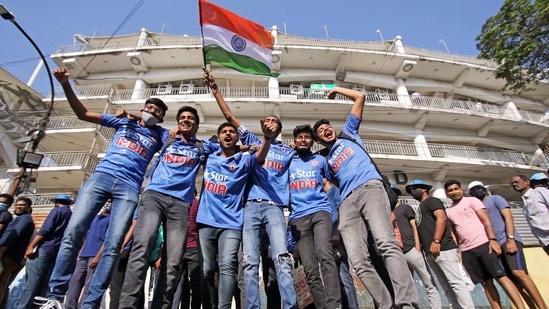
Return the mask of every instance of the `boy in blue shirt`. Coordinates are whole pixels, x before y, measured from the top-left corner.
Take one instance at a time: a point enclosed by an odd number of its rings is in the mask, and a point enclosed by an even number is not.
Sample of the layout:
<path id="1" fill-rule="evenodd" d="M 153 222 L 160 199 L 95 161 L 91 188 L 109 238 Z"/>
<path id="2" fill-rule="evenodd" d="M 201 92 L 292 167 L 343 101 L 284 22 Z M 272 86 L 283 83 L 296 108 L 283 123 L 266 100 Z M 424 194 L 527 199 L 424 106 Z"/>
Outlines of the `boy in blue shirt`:
<path id="1" fill-rule="evenodd" d="M 76 264 L 78 253 L 93 219 L 108 199 L 112 199 L 111 218 L 116 218 L 116 224 L 111 224 L 107 232 L 103 254 L 90 284 L 89 294 L 83 304 L 83 308 L 96 308 L 100 306 L 102 297 L 109 283 L 113 268 L 119 253 L 122 242 L 130 224 L 137 202 L 146 169 L 154 154 L 160 150 L 164 141 L 169 137 L 169 131 L 155 124 L 162 122 L 168 108 L 162 100 L 153 97 L 145 101 L 140 120 L 132 120 L 89 111 L 78 98 L 73 90 L 69 81 L 69 74 L 65 68 L 57 68 L 52 72 L 62 86 L 69 104 L 79 119 L 117 129 L 105 156 L 81 188 L 78 195 L 72 217 L 67 227 L 49 284 L 48 302 L 44 304 L 44 308 L 60 307 Z"/>
<path id="2" fill-rule="evenodd" d="M 279 141 L 272 140 L 266 160 L 262 167 L 252 171 L 250 186 L 247 192 L 247 200 L 244 210 L 243 237 L 243 266 L 246 301 L 246 309 L 260 308 L 259 293 L 260 229 L 264 226 L 269 237 L 272 260 L 275 265 L 283 309 L 297 308 L 297 302 L 295 290 L 293 285 L 292 266 L 292 255 L 287 251 L 286 226 L 283 209 L 289 205 L 289 195 L 288 172 L 289 163 L 295 153 L 291 147 L 283 144 Z M 260 145 L 264 142 L 258 138 L 244 127 L 232 112 L 223 98 L 215 81 L 209 71 L 205 70 L 204 76 L 206 85 L 210 88 L 226 120 L 236 126 L 240 135 L 240 141 L 245 145 Z M 276 136 L 282 131 L 282 125 L 278 117 L 272 115 L 265 117 L 264 122 L 277 124 Z"/>
<path id="3" fill-rule="evenodd" d="M 298 250 L 300 258 L 307 276 L 308 283 L 316 308 L 339 308 L 341 304 L 340 282 L 335 259 L 335 252 L 331 243 L 332 235 L 332 224 L 331 207 L 324 189 L 324 182 L 330 180 L 330 173 L 325 158 L 319 154 L 313 154 L 311 150 L 313 143 L 313 132 L 310 125 L 300 125 L 293 130 L 295 149 L 297 153 L 293 158 L 289 166 L 290 184 L 290 206 L 289 225 Z M 331 278 L 323 283 L 319 269 L 319 263 L 324 278 Z"/>
<path id="4" fill-rule="evenodd" d="M 204 179 L 198 212 L 196 221 L 199 225 L 199 243 L 203 257 L 203 270 L 205 279 L 208 285 L 212 308 L 230 309 L 236 282 L 238 252 L 242 237 L 243 213 L 242 201 L 249 174 L 263 164 L 269 150 L 270 143 L 274 138 L 277 127 L 274 123 L 262 121 L 262 129 L 265 135 L 264 141 L 256 154 L 238 152 L 235 147 L 238 140 L 237 126 L 227 121 L 219 126 L 217 133 L 221 149 L 209 156 L 204 171 Z M 219 269 L 218 284 L 216 288 L 216 269 Z M 215 266 L 218 259 L 219 267 Z"/>
<path id="5" fill-rule="evenodd" d="M 396 240 L 395 235 L 391 222 L 391 212 L 388 198 L 382 182 L 382 178 L 364 149 L 359 133 L 365 101 L 365 95 L 358 91 L 339 87 L 335 87 L 328 94 L 328 99 L 334 99 L 338 94 L 353 100 L 353 106 L 342 131 L 354 140 L 339 138 L 327 119 L 322 119 L 316 122 L 313 128 L 317 142 L 329 149 L 327 159 L 329 164 L 334 172 L 341 191 L 342 202 L 339 211 L 339 223 L 338 228 L 345 244 L 351 263 L 355 269 L 358 276 L 370 293 L 379 308 L 390 308 L 394 305 L 403 308 L 417 307 L 418 297 L 401 250 Z M 377 248 L 384 259 L 395 291 L 394 301 L 371 262 L 367 243 L 368 227 L 372 235 Z"/>
<path id="6" fill-rule="evenodd" d="M 173 142 L 169 143 L 160 155 L 151 177 L 140 200 L 133 242 L 121 291 L 120 308 L 136 308 L 139 304 L 144 287 L 149 259 L 157 237 L 160 224 L 165 226 L 164 234 L 166 241 L 164 245 L 161 272 L 156 290 L 163 293 L 154 293 L 153 302 L 153 308 L 170 307 L 181 275 L 188 227 L 188 219 L 189 209 L 194 197 L 194 190 L 197 175 L 205 157 L 219 149 L 218 145 L 207 140 L 198 141 L 195 136 L 200 124 L 198 112 L 194 107 L 184 106 L 178 110 L 176 117 L 178 124 L 178 133 Z"/>

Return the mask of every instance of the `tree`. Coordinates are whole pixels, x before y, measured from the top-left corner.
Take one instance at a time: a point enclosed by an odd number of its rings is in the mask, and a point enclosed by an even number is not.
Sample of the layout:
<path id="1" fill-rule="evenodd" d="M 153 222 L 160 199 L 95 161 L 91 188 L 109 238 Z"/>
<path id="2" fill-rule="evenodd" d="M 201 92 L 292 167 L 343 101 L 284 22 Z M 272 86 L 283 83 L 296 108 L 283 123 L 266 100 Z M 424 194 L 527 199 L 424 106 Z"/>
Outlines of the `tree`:
<path id="1" fill-rule="evenodd" d="M 524 91 L 532 85 L 549 79 L 549 0 L 505 0 L 499 12 L 487 19 L 481 30 L 481 34 L 476 38 L 478 51 L 480 51 L 479 58 L 493 59 L 499 65 L 496 71 L 496 77 L 505 79 L 507 83 L 506 88 L 519 91 Z"/>

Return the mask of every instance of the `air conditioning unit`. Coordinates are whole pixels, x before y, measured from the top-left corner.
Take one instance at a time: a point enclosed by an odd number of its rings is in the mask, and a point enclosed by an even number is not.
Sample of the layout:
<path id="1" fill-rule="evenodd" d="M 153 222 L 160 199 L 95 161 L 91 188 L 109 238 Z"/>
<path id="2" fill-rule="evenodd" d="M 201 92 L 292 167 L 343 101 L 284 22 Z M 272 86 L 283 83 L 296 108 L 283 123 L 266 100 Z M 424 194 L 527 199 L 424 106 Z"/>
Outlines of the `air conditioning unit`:
<path id="1" fill-rule="evenodd" d="M 301 85 L 296 85 L 292 84 L 291 86 L 290 84 L 290 93 L 294 95 L 302 95 L 304 93 L 303 86 Z"/>
<path id="2" fill-rule="evenodd" d="M 181 84 L 179 90 L 179 94 L 191 94 L 193 93 L 194 85 L 192 84 Z"/>
<path id="3" fill-rule="evenodd" d="M 171 94 L 172 87 L 171 83 L 168 83 L 164 84 L 160 84 L 157 89 L 157 95 L 166 95 Z"/>

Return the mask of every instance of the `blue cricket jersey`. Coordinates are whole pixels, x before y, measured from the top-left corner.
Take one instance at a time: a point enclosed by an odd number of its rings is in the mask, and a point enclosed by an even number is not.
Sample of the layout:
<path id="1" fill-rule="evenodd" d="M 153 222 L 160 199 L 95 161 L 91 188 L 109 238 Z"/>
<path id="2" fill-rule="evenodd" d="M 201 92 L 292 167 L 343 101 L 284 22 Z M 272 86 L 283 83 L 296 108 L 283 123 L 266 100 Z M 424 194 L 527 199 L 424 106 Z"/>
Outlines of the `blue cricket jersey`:
<path id="1" fill-rule="evenodd" d="M 132 186 L 139 191 L 141 187 L 146 169 L 154 154 L 160 150 L 163 144 L 169 135 L 169 131 L 159 126 L 150 127 L 144 127 L 140 125 L 138 121 L 130 120 L 126 118 L 118 118 L 110 114 L 101 114 L 101 126 L 117 128 L 112 141 L 105 155 L 96 168 L 95 171 L 107 174 L 122 180 Z"/>
<path id="2" fill-rule="evenodd" d="M 346 198 L 354 189 L 372 179 L 382 179 L 369 157 L 365 152 L 364 148 L 359 145 L 364 145 L 358 133 L 361 121 L 362 120 L 350 113 L 342 131 L 346 134 L 353 138 L 357 143 L 347 139 L 338 138 L 327 156 L 329 163 L 336 175 L 340 188 L 342 198 Z"/>
<path id="3" fill-rule="evenodd" d="M 196 178 L 202 162 L 200 156 L 200 151 L 196 144 L 196 138 L 192 138 L 188 143 L 183 140 L 178 136 L 174 141 L 167 146 L 161 155 L 159 162 L 152 174 L 150 181 L 146 186 L 145 190 L 152 190 L 192 203 L 194 196 Z M 204 155 L 208 155 L 218 150 L 220 146 L 207 140 L 203 140 Z"/>
<path id="4" fill-rule="evenodd" d="M 247 199 L 252 200 L 259 199 L 272 201 L 280 205 L 289 206 L 288 166 L 295 152 L 291 147 L 280 142 L 273 142 L 270 146 L 269 152 L 263 165 L 259 168 L 253 170 L 250 179 L 251 183 Z M 242 125 L 238 128 L 241 143 L 245 145 L 259 145 L 263 142 Z"/>
<path id="5" fill-rule="evenodd" d="M 289 167 L 290 191 L 291 211 L 289 216 L 289 220 L 300 218 L 320 211 L 325 211 L 331 214 L 331 207 L 324 189 L 324 178 L 330 180 L 330 175 L 328 166 L 325 158 L 318 154 L 310 154 L 303 157 L 295 155 L 292 160 Z"/>
<path id="6" fill-rule="evenodd" d="M 199 223 L 218 228 L 234 229 L 241 230 L 243 223 L 243 197 L 249 174 L 252 170 L 261 166 L 257 163 L 255 154 L 252 154 L 239 152 L 230 157 L 224 157 L 219 151 L 209 156 L 204 171 L 204 181 L 197 214 L 196 221 Z"/>

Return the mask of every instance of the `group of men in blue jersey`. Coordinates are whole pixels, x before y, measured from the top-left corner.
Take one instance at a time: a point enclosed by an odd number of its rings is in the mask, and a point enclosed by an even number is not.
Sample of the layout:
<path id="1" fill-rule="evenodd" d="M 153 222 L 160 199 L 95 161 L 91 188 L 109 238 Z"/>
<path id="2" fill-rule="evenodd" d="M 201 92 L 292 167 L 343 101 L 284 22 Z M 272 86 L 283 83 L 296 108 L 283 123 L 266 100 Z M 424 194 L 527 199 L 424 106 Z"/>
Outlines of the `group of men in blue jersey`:
<path id="1" fill-rule="evenodd" d="M 341 191 L 338 227 L 356 273 L 367 288 L 379 308 L 402 308 L 417 307 L 418 298 L 391 225 L 391 211 L 381 177 L 368 156 L 360 146 L 361 140 L 358 134 L 365 98 L 361 92 L 338 87 L 327 93 L 330 100 L 340 94 L 354 102 L 343 132 L 355 140 L 338 138 L 328 120 L 321 119 L 312 127 L 305 125 L 294 129 L 295 146 L 291 147 L 275 139 L 282 130 L 280 118 L 270 115 L 261 120 L 262 139 L 253 134 L 236 118 L 223 98 L 215 81 L 207 70 L 204 74 L 206 85 L 210 88 L 227 122 L 220 125 L 217 132 L 218 143 L 196 140 L 200 120 L 197 110 L 186 105 L 177 111 L 177 129 L 169 131 L 159 126 L 168 110 L 166 104 L 159 99 L 151 98 L 146 101 L 139 117 L 121 117 L 89 111 L 80 101 L 71 87 L 66 69 L 58 67 L 53 73 L 62 86 L 69 104 L 79 119 L 115 128 L 116 132 L 105 157 L 80 190 L 49 284 L 48 300 L 43 308 L 61 308 L 78 253 L 92 220 L 108 199 L 112 200 L 111 217 L 117 224 L 110 224 L 106 232 L 103 253 L 90 284 L 89 292 L 81 308 L 99 308 L 124 238 L 137 207 L 138 213 L 132 249 L 121 294 L 120 308 L 137 308 L 143 293 L 147 262 L 161 223 L 165 229 L 161 271 L 151 308 L 169 308 L 181 275 L 189 209 L 193 199 L 196 179 L 200 166 L 204 164 L 204 181 L 197 218 L 204 274 L 211 292 L 212 305 L 221 308 L 230 308 L 237 275 L 237 253 L 242 242 L 245 308 L 259 308 L 260 229 L 264 228 L 269 236 L 269 246 L 274 264 L 283 308 L 298 308 L 292 275 L 293 257 L 287 250 L 286 227 L 283 209 L 290 206 L 289 224 L 306 270 L 316 308 L 337 308 L 342 305 L 337 275 L 333 251 L 330 243 L 332 226 L 330 204 L 323 189 L 326 182 L 337 182 Z M 394 297 L 389 292 L 370 262 L 367 240 L 368 233 L 372 234 L 377 249 L 383 258 L 391 277 Z M 161 154 L 152 168 L 150 179 L 140 199 L 139 194 L 147 166 L 156 152 Z M 311 152 L 313 138 L 329 150 L 326 158 Z M 253 151 L 241 152 L 237 145 L 239 140 Z M 318 262 L 324 277 L 330 276 L 331 280 L 320 281 Z"/>

